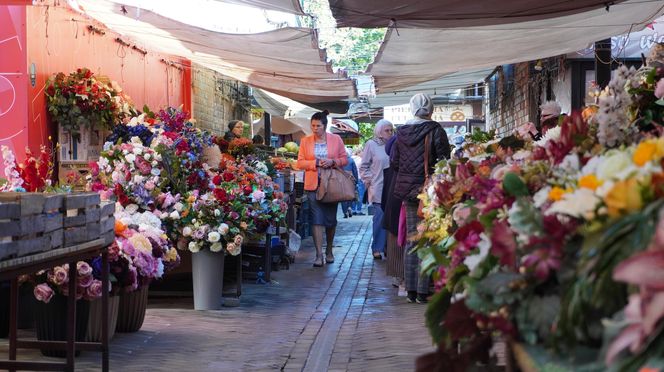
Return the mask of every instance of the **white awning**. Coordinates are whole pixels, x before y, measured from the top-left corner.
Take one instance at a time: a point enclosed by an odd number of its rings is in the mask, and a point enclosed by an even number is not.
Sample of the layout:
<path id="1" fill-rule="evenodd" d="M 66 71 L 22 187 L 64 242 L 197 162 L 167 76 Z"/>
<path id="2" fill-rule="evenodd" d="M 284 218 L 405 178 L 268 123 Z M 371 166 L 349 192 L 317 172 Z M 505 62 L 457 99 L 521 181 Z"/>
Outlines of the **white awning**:
<path id="1" fill-rule="evenodd" d="M 640 0 L 630 0 L 610 6 L 608 13 L 604 8 L 578 14 L 542 20 L 491 26 L 440 29 L 390 29 L 374 62 L 366 71 L 374 76 L 378 93 L 393 92 L 422 83 L 438 79 L 447 74 L 462 71 L 470 71 L 553 56 L 581 50 L 596 41 L 632 31 L 639 31 L 647 24 L 664 13 L 664 1 L 646 2 Z"/>
<path id="2" fill-rule="evenodd" d="M 262 9 L 278 11 L 299 15 L 305 15 L 298 0 L 216 0 L 223 2 L 250 6 Z"/>
<path id="3" fill-rule="evenodd" d="M 446 97 L 459 91 L 478 83 L 483 83 L 486 78 L 495 68 L 488 68 L 474 71 L 452 73 L 441 78 L 408 87 L 404 87 L 389 93 L 378 94 L 373 98 L 367 98 L 371 108 L 374 108 L 407 104 L 412 96 L 418 93 L 423 93 L 427 94 L 433 99 Z M 396 79 L 392 82 L 398 83 Z"/>
<path id="4" fill-rule="evenodd" d="M 414 1 L 396 0 L 329 0 L 330 7 L 339 27 L 387 27 L 393 19 L 397 27 L 434 28 L 445 28 L 503 24 L 539 20 L 573 14 L 595 9 L 604 9 L 608 2 L 604 0 L 549 0 L 545 2 L 535 2 L 527 0 L 472 1 L 462 0 L 427 0 Z M 612 6 L 621 1 L 611 1 Z"/>
<path id="5" fill-rule="evenodd" d="M 194 62 L 256 87 L 277 92 L 282 95 L 306 102 L 326 102 L 349 98 L 355 96 L 353 82 L 341 73 L 334 73 L 326 60 L 325 52 L 318 48 L 318 44 L 314 30 L 306 28 L 284 28 L 273 31 L 254 34 L 232 34 L 216 32 L 188 25 L 146 10 L 142 10 L 106 0 L 78 0 L 82 11 L 127 38 L 132 42 L 157 51 L 186 58 Z"/>

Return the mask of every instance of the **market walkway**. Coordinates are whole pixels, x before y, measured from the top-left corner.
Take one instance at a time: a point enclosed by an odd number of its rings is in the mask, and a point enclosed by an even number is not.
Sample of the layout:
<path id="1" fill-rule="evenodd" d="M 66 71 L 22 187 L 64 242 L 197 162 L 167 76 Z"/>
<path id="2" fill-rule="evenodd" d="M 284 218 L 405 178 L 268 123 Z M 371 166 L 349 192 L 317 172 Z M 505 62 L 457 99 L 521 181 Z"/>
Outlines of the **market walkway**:
<path id="1" fill-rule="evenodd" d="M 423 324 L 425 306 L 406 303 L 404 298 L 395 296 L 396 291 L 385 274 L 385 261 L 374 261 L 368 248 L 371 237 L 370 217 L 354 217 L 348 220 L 341 219 L 336 241 L 336 262 L 321 269 L 311 267 L 314 253 L 311 238 L 303 240 L 303 246 L 290 270 L 273 273 L 274 283 L 266 285 L 244 283 L 240 306 L 219 311 L 195 312 L 191 299 L 152 300 L 141 332 L 131 334 L 116 334 L 111 344 L 111 371 L 279 371 L 413 371 L 415 357 L 432 349 L 430 338 Z M 80 370 L 98 370 L 98 354 L 86 353 L 76 360 Z"/>

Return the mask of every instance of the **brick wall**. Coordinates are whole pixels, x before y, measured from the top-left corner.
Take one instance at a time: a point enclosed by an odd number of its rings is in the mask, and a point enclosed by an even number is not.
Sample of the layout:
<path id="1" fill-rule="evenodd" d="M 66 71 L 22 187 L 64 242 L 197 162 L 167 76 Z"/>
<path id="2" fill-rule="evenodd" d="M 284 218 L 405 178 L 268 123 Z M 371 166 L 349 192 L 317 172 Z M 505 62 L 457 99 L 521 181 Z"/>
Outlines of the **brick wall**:
<path id="1" fill-rule="evenodd" d="M 530 68 L 528 62 L 505 66 L 496 72 L 494 85 L 495 89 L 488 89 L 490 93 L 486 95 L 486 103 L 487 129 L 496 129 L 497 135 L 501 137 L 511 134 L 515 129 L 529 121 L 535 121 L 537 113 L 537 104 L 533 105 L 532 92 L 529 83 L 529 72 Z M 491 87 L 491 82 L 489 81 L 487 86 Z"/>
<path id="2" fill-rule="evenodd" d="M 197 126 L 215 134 L 223 134 L 227 129 L 228 122 L 232 120 L 242 120 L 249 123 L 250 117 L 249 89 L 246 85 L 223 75 L 217 72 L 198 65 L 194 65 L 192 74 L 193 108 L 193 116 L 196 120 Z"/>

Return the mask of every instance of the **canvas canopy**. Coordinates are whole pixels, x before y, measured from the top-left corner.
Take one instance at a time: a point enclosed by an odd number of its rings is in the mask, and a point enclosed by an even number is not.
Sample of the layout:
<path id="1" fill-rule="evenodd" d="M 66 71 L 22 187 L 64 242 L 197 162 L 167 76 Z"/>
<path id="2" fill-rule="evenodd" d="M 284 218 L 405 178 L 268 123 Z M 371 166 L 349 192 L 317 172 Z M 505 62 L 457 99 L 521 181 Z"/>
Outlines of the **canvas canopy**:
<path id="1" fill-rule="evenodd" d="M 607 0 L 552 0 L 536 3 L 531 0 L 477 0 L 473 1 L 461 0 L 426 0 L 416 1 L 394 0 L 329 0 L 330 7 L 339 27 L 386 27 L 394 20 L 398 28 L 446 28 L 504 24 L 546 19 L 579 13 L 595 9 L 604 9 L 607 4 Z M 612 1 L 612 5 L 621 1 Z"/>
<path id="2" fill-rule="evenodd" d="M 186 58 L 201 65 L 256 87 L 275 91 L 282 95 L 306 102 L 323 102 L 340 100 L 355 96 L 353 82 L 342 74 L 333 72 L 331 67 L 326 61 L 325 53 L 319 49 L 315 31 L 307 28 L 293 28 L 289 27 L 267 32 L 252 34 L 234 34 L 215 32 L 185 24 L 152 12 L 106 0 L 78 0 L 80 10 L 132 41 L 161 52 Z"/>
<path id="3" fill-rule="evenodd" d="M 272 10 L 284 12 L 299 15 L 305 15 L 298 0 L 216 0 L 228 3 L 245 5 L 267 10 Z"/>
<path id="4" fill-rule="evenodd" d="M 371 107 L 380 107 L 400 105 L 408 103 L 411 97 L 418 93 L 426 93 L 434 99 L 456 94 L 458 91 L 462 95 L 464 93 L 459 91 L 477 83 L 482 83 L 493 70 L 493 68 L 489 68 L 472 71 L 468 71 L 453 73 L 438 79 L 403 88 L 397 91 L 375 95 L 376 97 L 367 99 Z"/>
<path id="5" fill-rule="evenodd" d="M 279 116 L 275 116 L 271 115 L 270 122 L 271 131 L 273 134 L 302 136 L 310 134 L 312 133 L 308 125 L 305 126 L 301 123 L 297 123 Z M 252 123 L 252 127 L 254 135 L 258 134 L 262 136 L 264 135 L 264 129 L 265 125 L 264 116 L 262 118 Z"/>
<path id="6" fill-rule="evenodd" d="M 438 79 L 448 74 L 460 71 L 470 71 L 493 67 L 497 65 L 514 63 L 563 54 L 579 50 L 598 40 L 633 31 L 639 31 L 647 24 L 664 13 L 664 2 L 645 2 L 641 0 L 630 0 L 613 5 L 608 12 L 603 8 L 567 16 L 510 24 L 462 28 L 428 29 L 389 29 L 375 60 L 366 71 L 374 76 L 377 92 L 383 93 L 396 91 L 425 82 Z"/>

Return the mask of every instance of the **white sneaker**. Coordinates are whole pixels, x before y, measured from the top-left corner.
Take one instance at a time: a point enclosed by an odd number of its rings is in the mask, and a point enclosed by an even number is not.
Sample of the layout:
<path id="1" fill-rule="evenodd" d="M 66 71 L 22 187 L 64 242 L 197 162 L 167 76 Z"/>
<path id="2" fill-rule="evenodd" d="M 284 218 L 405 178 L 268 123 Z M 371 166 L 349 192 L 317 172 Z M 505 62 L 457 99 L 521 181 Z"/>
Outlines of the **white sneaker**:
<path id="1" fill-rule="evenodd" d="M 399 285 L 398 294 L 399 297 L 405 297 L 407 296 L 407 292 L 405 288 L 405 286 L 403 283 Z"/>

